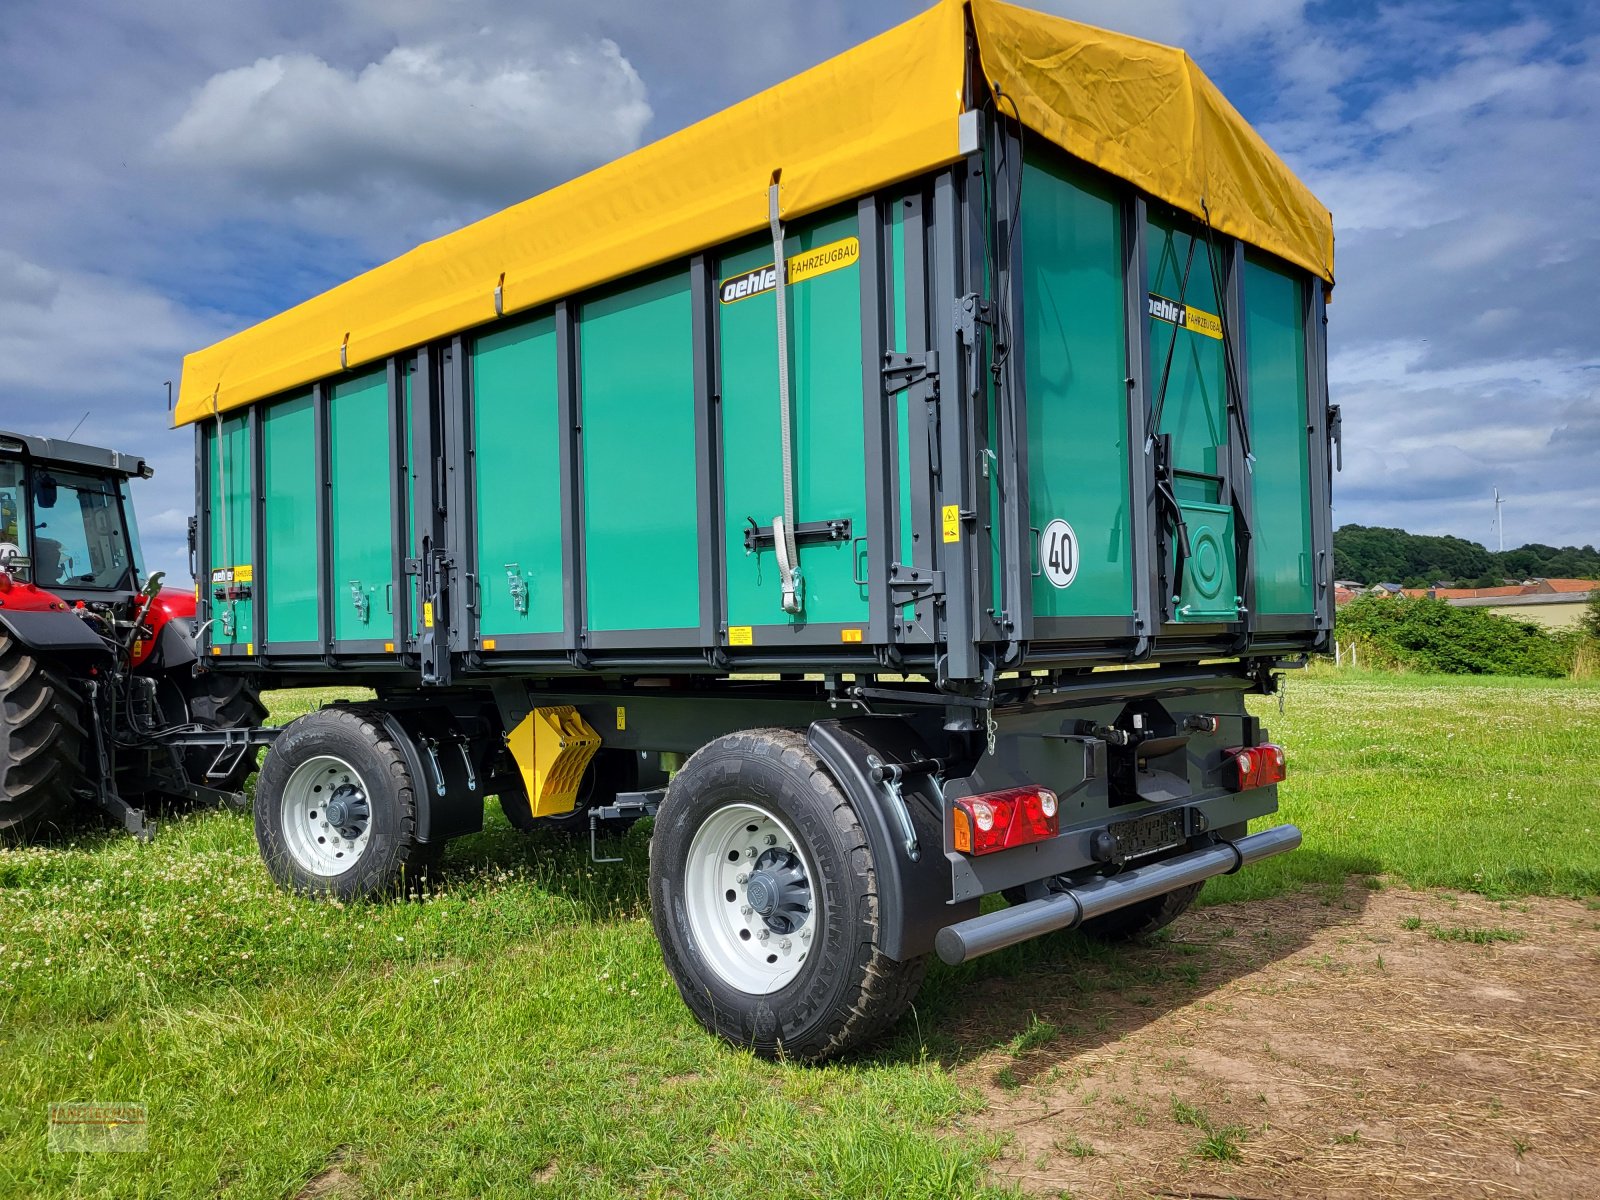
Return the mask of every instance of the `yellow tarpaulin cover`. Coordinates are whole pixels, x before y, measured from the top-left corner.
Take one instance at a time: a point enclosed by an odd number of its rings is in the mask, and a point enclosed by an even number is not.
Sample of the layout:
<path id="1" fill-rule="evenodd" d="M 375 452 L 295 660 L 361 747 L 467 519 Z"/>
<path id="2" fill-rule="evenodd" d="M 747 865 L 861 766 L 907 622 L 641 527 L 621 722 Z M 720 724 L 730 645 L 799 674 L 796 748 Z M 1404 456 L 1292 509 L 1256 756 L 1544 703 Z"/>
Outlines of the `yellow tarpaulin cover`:
<path id="1" fill-rule="evenodd" d="M 945 0 L 920 16 L 765 92 L 601 168 L 405 254 L 290 310 L 185 358 L 175 421 L 182 425 L 493 320 L 498 286 L 504 313 L 527 309 L 766 228 L 770 180 L 779 169 L 784 216 L 808 214 L 957 160 L 966 68 L 966 11 L 970 7 L 985 76 L 1001 92 L 1000 108 L 1052 143 L 1231 234 L 1332 280 L 1332 226 L 1327 212 L 1181 51 L 989 0 Z"/>

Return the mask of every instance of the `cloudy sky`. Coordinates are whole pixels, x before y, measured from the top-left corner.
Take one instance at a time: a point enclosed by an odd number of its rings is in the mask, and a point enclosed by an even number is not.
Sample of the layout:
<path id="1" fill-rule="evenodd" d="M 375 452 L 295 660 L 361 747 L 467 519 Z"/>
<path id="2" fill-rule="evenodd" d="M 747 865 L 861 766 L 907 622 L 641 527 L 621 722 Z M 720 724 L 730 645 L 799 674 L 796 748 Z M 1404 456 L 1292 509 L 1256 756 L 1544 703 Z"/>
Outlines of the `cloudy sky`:
<path id="1" fill-rule="evenodd" d="M 922 6 L 897 0 L 588 0 L 582 5 L 526 0 L 9 0 L 0 34 L 0 427 L 64 436 L 88 413 L 78 437 L 148 455 L 159 473 L 140 495 L 147 558 L 182 571 L 182 529 L 192 506 L 191 434 L 167 428 L 163 380 L 176 380 L 183 355 L 439 234 L 661 136 L 904 20 Z M 1493 546 L 1491 487 L 1507 495 L 1505 542 L 1600 543 L 1600 7 L 1587 3 L 1313 3 L 1306 0 L 1034 0 L 1060 14 L 1185 46 L 1335 213 L 1339 282 L 1330 322 L 1332 392 L 1345 409 L 1345 472 L 1336 484 L 1336 520 L 1466 536 Z"/>

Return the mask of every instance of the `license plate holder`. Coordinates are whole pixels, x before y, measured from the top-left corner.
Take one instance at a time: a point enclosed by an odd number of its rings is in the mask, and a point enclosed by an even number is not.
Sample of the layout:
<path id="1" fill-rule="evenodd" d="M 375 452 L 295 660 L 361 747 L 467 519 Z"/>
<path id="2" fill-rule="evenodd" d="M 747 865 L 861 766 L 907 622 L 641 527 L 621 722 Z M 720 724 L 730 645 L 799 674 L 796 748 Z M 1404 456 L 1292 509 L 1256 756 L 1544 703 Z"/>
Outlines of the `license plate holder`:
<path id="1" fill-rule="evenodd" d="M 1144 857 L 1184 845 L 1187 839 L 1187 810 L 1180 809 L 1114 822 L 1107 826 L 1107 831 L 1115 841 L 1121 859 Z"/>

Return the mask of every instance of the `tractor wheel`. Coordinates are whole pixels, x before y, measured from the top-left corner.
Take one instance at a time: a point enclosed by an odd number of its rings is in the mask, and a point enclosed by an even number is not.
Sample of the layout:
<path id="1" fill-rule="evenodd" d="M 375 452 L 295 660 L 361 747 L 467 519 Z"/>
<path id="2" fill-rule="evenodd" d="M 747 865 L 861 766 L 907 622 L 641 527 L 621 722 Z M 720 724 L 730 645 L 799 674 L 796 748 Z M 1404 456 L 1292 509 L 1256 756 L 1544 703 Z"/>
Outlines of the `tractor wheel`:
<path id="1" fill-rule="evenodd" d="M 296 719 L 277 740 L 262 763 L 254 801 L 254 821 L 259 851 L 273 879 L 285 889 L 351 900 L 415 891 L 436 865 L 439 847 L 421 845 L 415 839 L 417 782 L 412 778 L 405 755 L 375 714 L 355 708 L 329 707 Z"/>
<path id="2" fill-rule="evenodd" d="M 521 832 L 532 833 L 544 830 L 587 836 L 590 827 L 589 812 L 591 808 L 613 804 L 618 793 L 635 790 L 638 786 L 639 772 L 636 754 L 630 751 L 602 749 L 596 752 L 581 781 L 573 809 L 569 813 L 534 818 L 521 776 L 514 763 L 501 776 L 500 805 L 510 824 Z M 619 832 L 634 822 L 628 821 L 603 822 L 601 828 L 611 833 Z"/>
<path id="3" fill-rule="evenodd" d="M 1185 886 L 1083 922 L 1079 929 L 1087 936 L 1102 942 L 1123 942 L 1152 934 L 1170 924 L 1188 910 L 1202 889 L 1203 882 Z"/>
<path id="4" fill-rule="evenodd" d="M 901 963 L 880 951 L 880 887 L 872 849 L 853 806 L 799 731 L 767 728 L 727 735 L 700 749 L 672 779 L 652 833 L 649 882 L 652 921 L 668 967 L 687 1006 L 707 1029 L 764 1057 L 821 1061 L 857 1048 L 891 1026 L 910 1006 L 926 972 L 927 956 Z"/>
<path id="5" fill-rule="evenodd" d="M 0 839 L 24 838 L 69 810 L 75 803 L 74 790 L 87 785 L 83 766 L 84 756 L 91 752 L 91 739 L 86 730 L 86 704 L 68 677 L 46 665 L 5 629 L 0 626 Z"/>
<path id="6" fill-rule="evenodd" d="M 269 713 L 252 684 L 244 676 L 224 675 L 208 671 L 194 675 L 186 668 L 174 674 L 175 684 L 181 693 L 189 722 L 215 729 L 253 728 L 263 726 Z M 184 766 L 192 783 L 229 792 L 241 791 L 247 778 L 256 770 L 260 749 L 248 750 L 224 776 L 209 779 L 207 774 L 219 754 L 215 748 L 198 747 L 183 751 Z"/>

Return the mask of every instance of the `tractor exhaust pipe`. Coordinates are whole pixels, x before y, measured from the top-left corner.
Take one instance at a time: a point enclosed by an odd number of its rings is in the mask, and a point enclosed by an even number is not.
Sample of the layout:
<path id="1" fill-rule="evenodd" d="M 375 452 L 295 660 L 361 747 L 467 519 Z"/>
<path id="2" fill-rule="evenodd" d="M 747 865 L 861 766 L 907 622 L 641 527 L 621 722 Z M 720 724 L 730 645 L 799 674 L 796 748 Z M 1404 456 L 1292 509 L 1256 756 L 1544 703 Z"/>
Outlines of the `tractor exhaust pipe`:
<path id="1" fill-rule="evenodd" d="M 1230 874 L 1256 861 L 1295 849 L 1302 843 L 1301 831 L 1294 825 L 1282 825 L 1230 842 L 1223 841 L 1207 848 L 1108 877 L 1096 877 L 1065 891 L 951 925 L 938 931 L 934 946 L 944 963 L 955 965 L 1053 931 L 1077 927 L 1081 922 L 1221 874 Z"/>

